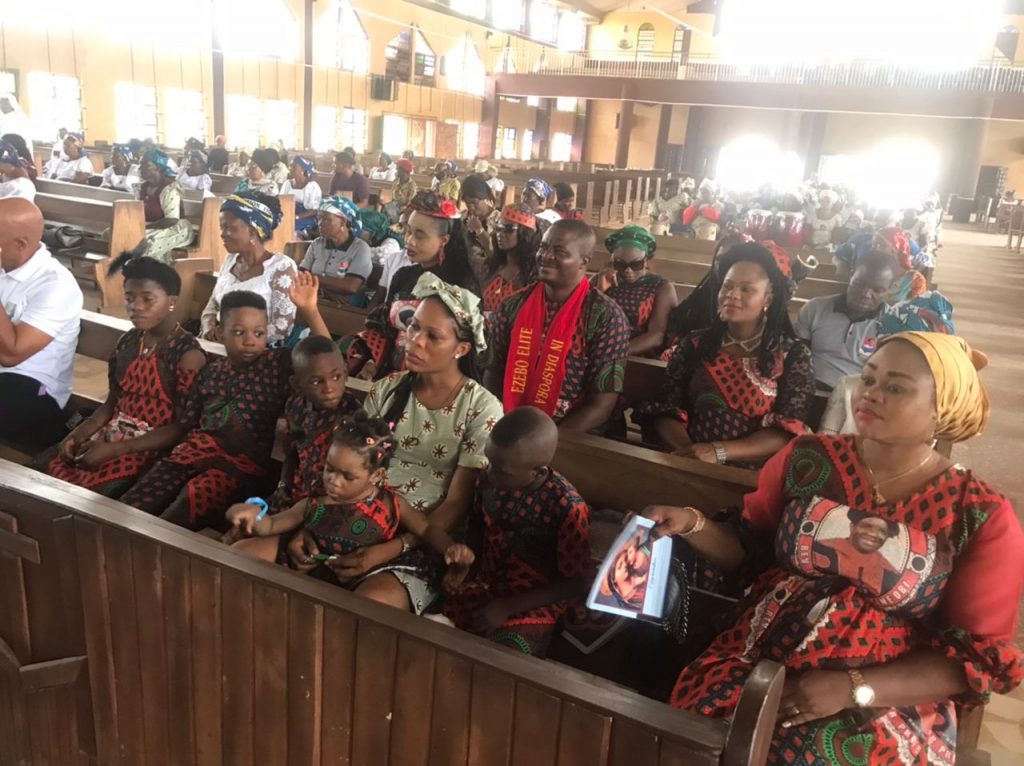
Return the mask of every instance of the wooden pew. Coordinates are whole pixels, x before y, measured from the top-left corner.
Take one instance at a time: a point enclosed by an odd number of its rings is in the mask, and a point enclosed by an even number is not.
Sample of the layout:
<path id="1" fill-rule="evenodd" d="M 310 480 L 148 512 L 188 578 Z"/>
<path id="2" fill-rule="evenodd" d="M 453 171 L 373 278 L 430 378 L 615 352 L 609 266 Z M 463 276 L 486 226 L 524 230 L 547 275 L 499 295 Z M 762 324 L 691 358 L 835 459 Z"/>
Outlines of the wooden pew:
<path id="1" fill-rule="evenodd" d="M 106 271 L 109 259 L 138 245 L 145 235 L 145 222 L 143 202 L 127 199 L 105 201 L 40 193 L 36 197 L 36 203 L 42 212 L 45 220 L 79 227 L 85 232 L 101 236 L 108 228 L 110 232 L 106 253 L 86 257 L 94 266 L 93 274 L 101 293 L 101 301 L 104 306 L 119 304 L 122 300 L 119 292 L 115 294 L 106 277 Z"/>
<path id="2" fill-rule="evenodd" d="M 784 675 L 778 665 L 762 662 L 751 675 L 733 720 L 715 720 L 672 708 L 576 670 L 514 653 L 491 643 L 252 558 L 113 501 L 0 462 L 0 519 L 7 608 L 0 613 L 0 706 L 0 761 L 7 763 L 344 763 L 381 765 L 435 762 L 494 766 L 511 763 L 634 764 L 639 753 L 651 764 L 761 764 L 767 752 Z"/>

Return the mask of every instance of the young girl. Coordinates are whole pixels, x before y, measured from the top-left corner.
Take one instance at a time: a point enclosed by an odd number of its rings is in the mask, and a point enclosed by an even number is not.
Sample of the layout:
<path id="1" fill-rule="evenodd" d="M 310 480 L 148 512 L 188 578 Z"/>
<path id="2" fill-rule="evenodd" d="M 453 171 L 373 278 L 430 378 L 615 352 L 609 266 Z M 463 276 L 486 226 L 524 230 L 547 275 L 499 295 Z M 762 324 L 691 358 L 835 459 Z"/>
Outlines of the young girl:
<path id="1" fill-rule="evenodd" d="M 156 462 L 161 452 L 174 446 L 184 434 L 181 417 L 195 380 L 207 361 L 195 337 L 180 326 L 174 312 L 182 281 L 172 267 L 130 252 L 120 255 L 111 266 L 111 274 L 123 270 L 126 309 L 134 328 L 121 337 L 108 363 L 110 388 L 106 401 L 62 441 L 47 466 L 48 474 L 116 499 Z"/>
<path id="2" fill-rule="evenodd" d="M 228 510 L 227 519 L 237 534 L 252 535 L 250 539 L 239 541 L 235 547 L 259 558 L 288 565 L 292 568 L 360 591 L 358 575 L 362 572 L 356 561 L 360 549 L 389 541 L 402 529 L 418 537 L 443 555 L 456 545 L 442 528 L 430 524 L 424 514 L 414 510 L 385 483 L 386 470 L 395 451 L 395 438 L 386 422 L 361 411 L 343 421 L 335 434 L 325 463 L 321 485 L 316 493 L 277 515 L 266 516 L 267 504 L 255 497 Z M 460 550 L 458 567 L 469 567 L 473 554 Z M 286 534 L 300 529 L 293 537 Z"/>

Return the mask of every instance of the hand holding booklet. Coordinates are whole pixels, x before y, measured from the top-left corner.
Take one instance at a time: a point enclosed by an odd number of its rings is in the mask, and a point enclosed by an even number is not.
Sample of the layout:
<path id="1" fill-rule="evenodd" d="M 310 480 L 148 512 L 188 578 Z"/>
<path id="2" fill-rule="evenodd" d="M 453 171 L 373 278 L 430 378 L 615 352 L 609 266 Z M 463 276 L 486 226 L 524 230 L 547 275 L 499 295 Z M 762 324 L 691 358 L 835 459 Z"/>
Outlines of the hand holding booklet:
<path id="1" fill-rule="evenodd" d="M 611 547 L 599 570 L 598 576 L 591 588 L 587 601 L 588 608 L 630 618 L 660 621 L 665 615 L 667 585 L 672 561 L 672 538 L 664 537 L 654 540 L 651 535 L 655 522 L 635 515 L 624 527 Z"/>

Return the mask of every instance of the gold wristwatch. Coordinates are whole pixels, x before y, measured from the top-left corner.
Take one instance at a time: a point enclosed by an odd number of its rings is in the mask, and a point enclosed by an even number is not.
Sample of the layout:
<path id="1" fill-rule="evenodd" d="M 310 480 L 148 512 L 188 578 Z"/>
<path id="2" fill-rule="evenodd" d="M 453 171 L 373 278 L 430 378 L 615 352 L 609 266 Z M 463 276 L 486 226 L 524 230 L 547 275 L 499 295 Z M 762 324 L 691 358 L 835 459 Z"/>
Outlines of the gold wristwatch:
<path id="1" fill-rule="evenodd" d="M 853 700 L 856 705 L 861 708 L 871 707 L 875 699 L 875 691 L 866 681 L 860 670 L 847 670 L 851 683 Z"/>

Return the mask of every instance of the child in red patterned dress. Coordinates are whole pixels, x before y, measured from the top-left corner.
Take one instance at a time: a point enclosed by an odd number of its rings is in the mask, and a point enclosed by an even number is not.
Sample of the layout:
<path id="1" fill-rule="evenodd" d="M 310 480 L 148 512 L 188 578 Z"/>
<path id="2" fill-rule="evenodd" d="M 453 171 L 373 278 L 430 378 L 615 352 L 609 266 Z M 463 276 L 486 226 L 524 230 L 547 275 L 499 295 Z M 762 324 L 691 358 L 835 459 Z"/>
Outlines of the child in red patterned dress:
<path id="1" fill-rule="evenodd" d="M 119 498 L 156 462 L 162 452 L 174 446 L 185 433 L 180 418 L 194 382 L 207 360 L 196 338 L 179 324 L 174 313 L 182 282 L 174 269 L 151 258 L 139 257 L 131 251 L 116 258 L 110 270 L 113 275 L 123 270 L 126 311 L 134 327 L 121 336 L 108 362 L 109 391 L 106 400 L 54 449 L 43 454 L 46 473 L 110 497 Z"/>
<path id="2" fill-rule="evenodd" d="M 158 461 L 121 500 L 125 503 L 191 529 L 223 528 L 224 512 L 236 498 L 246 496 L 247 486 L 264 484 L 268 476 L 277 421 L 290 393 L 291 361 L 289 348 L 268 349 L 268 324 L 265 299 L 250 291 L 232 291 L 224 295 L 220 307 L 220 322 L 226 355 L 207 366 L 199 377 L 182 418 L 188 435 L 168 456 Z M 290 287 L 290 297 L 315 335 L 330 336 L 316 307 L 318 280 L 312 274 L 298 273 Z"/>
<path id="3" fill-rule="evenodd" d="M 490 464 L 479 479 L 471 518 L 470 540 L 480 540 L 480 562 L 467 583 L 460 583 L 460 575 L 474 558 L 468 547 L 460 545 L 448 553 L 447 560 L 463 568 L 446 575 L 446 589 L 456 592 L 445 606 L 445 614 L 457 626 L 534 656 L 544 656 L 555 626 L 571 602 L 584 594 L 591 580 L 589 507 L 569 481 L 549 467 L 557 448 L 558 430 L 551 418 L 535 407 L 521 407 L 504 416 L 492 429 L 485 451 Z"/>
<path id="4" fill-rule="evenodd" d="M 353 557 L 360 549 L 389 541 L 402 529 L 419 537 L 445 556 L 456 545 L 442 528 L 431 524 L 423 513 L 413 509 L 385 483 L 387 469 L 395 450 L 395 439 L 387 423 L 360 410 L 342 422 L 334 434 L 317 490 L 282 513 L 269 516 L 267 503 L 255 497 L 228 510 L 227 519 L 240 536 L 249 536 L 233 546 L 258 558 L 287 565 L 291 568 L 360 591 L 359 568 L 353 566 Z M 460 551 L 458 562 L 450 561 L 456 573 L 462 573 L 473 561 L 472 552 Z"/>

